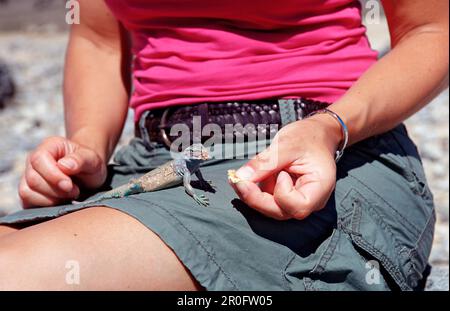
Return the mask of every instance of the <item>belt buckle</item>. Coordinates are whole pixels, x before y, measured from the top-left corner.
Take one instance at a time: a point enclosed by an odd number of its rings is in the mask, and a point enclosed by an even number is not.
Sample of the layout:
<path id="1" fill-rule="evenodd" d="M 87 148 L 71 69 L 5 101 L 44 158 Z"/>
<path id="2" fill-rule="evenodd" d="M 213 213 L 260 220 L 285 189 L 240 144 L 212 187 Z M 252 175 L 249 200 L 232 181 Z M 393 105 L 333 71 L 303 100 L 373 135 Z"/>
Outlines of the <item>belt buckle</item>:
<path id="1" fill-rule="evenodd" d="M 167 124 L 167 119 L 169 112 L 170 108 L 169 107 L 165 109 L 161 117 L 160 122 L 159 129 L 160 127 L 160 132 L 162 140 L 166 147 L 170 150 L 171 148 L 171 143 L 172 143 L 168 136 L 165 128 Z"/>

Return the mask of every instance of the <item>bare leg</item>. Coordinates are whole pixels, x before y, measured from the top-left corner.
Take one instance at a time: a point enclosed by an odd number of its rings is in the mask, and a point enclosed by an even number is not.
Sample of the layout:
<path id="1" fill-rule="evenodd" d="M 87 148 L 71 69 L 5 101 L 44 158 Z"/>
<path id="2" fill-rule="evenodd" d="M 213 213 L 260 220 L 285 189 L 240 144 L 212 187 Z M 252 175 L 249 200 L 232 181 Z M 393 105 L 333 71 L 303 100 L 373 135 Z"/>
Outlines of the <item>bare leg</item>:
<path id="1" fill-rule="evenodd" d="M 0 239 L 3 236 L 8 234 L 11 233 L 18 231 L 19 229 L 7 226 L 4 226 L 0 225 Z"/>
<path id="2" fill-rule="evenodd" d="M 0 290 L 169 290 L 197 290 L 201 288 L 172 251 L 157 235 L 133 218 L 121 212 L 104 207 L 96 207 L 80 211 L 3 236 L 0 240 Z M 79 285 L 75 275 L 79 267 Z"/>

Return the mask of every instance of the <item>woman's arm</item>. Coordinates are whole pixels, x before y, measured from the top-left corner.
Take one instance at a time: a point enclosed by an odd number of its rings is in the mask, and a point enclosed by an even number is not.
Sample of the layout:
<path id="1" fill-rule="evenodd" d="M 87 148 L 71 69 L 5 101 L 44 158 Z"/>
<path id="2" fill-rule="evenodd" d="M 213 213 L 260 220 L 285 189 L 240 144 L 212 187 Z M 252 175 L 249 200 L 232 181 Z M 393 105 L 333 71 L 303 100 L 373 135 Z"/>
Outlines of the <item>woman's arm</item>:
<path id="1" fill-rule="evenodd" d="M 67 138 L 59 137 L 50 137 L 34 150 L 27 159 L 26 168 L 19 187 L 19 193 L 24 207 L 53 206 L 67 200 L 76 198 L 80 193 L 80 187 L 96 188 L 102 185 L 106 178 L 106 164 L 115 146 L 123 127 L 127 112 L 130 83 L 130 58 L 127 36 L 119 24 L 110 13 L 103 0 L 80 0 L 80 24 L 72 26 L 66 59 L 64 92 Z"/>
<path id="2" fill-rule="evenodd" d="M 382 133 L 393 128 L 423 107 L 448 86 L 449 48 L 449 2 L 445 0 L 383 0 L 391 36 L 392 51 L 370 68 L 340 100 L 330 108 L 339 114 L 344 120 L 349 128 L 350 143 L 354 143 L 374 135 Z"/>
<path id="3" fill-rule="evenodd" d="M 72 140 L 83 144 L 96 150 L 106 162 L 110 156 L 120 136 L 126 118 L 130 88 L 130 54 L 129 41 L 126 33 L 111 13 L 102 0 L 81 0 L 80 24 L 72 26 L 66 61 L 64 91 L 65 113 L 67 137 Z"/>
<path id="4" fill-rule="evenodd" d="M 349 129 L 349 136 L 351 144 L 380 133 L 390 130 L 421 108 L 440 92 L 448 83 L 449 50 L 448 17 L 449 4 L 447 0 L 383 0 L 390 29 L 393 49 L 386 56 L 371 67 L 340 100 L 329 108 L 342 117 Z M 333 157 L 336 150 L 342 139 L 340 126 L 335 119 L 326 114 L 319 114 L 305 120 L 293 123 L 280 130 L 270 147 L 239 169 L 237 175 L 244 180 L 233 185 L 238 195 L 250 206 L 266 215 L 277 219 L 304 218 L 313 212 L 324 207 L 334 189 L 336 180 L 336 168 Z"/>

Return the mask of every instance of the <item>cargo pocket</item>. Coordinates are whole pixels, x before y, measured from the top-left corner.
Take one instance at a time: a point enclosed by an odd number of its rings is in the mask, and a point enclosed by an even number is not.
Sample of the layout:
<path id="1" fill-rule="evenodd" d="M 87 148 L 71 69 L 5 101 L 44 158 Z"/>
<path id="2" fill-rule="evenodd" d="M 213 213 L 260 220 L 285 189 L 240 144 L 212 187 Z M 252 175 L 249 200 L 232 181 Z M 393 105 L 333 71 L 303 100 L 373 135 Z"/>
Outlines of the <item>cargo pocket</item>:
<path id="1" fill-rule="evenodd" d="M 405 240 L 397 234 L 398 230 L 405 230 L 400 226 L 394 228 L 384 220 L 386 216 L 380 213 L 381 205 L 374 198 L 367 194 L 363 195 L 352 187 L 339 204 L 343 212 L 339 216 L 338 225 L 331 236 L 319 247 L 316 253 L 314 267 L 303 278 L 306 290 L 332 291 L 337 290 L 362 290 L 366 291 L 405 290 L 414 290 L 418 285 L 427 264 L 427 260 L 431 249 L 431 241 L 433 237 L 434 213 L 430 216 L 424 229 L 417 239 Z"/>
<path id="2" fill-rule="evenodd" d="M 374 159 L 381 166 L 397 174 L 403 178 L 411 191 L 418 198 L 422 200 L 423 213 L 429 216 L 432 212 L 434 207 L 433 196 L 431 191 L 427 183 L 425 174 L 418 150 L 415 144 L 410 138 L 404 125 L 403 124 L 388 132 L 368 139 L 355 145 L 354 148 L 358 153 L 366 156 L 367 160 L 373 161 Z"/>
<path id="3" fill-rule="evenodd" d="M 323 248 L 318 250 L 319 258 L 313 269 L 303 279 L 306 291 L 385 291 L 389 290 L 389 286 L 380 270 L 379 263 L 371 258 L 369 258 L 359 251 L 355 246 L 350 235 L 342 229 L 335 229 L 330 238 L 325 242 Z"/>
<path id="4" fill-rule="evenodd" d="M 387 208 L 382 203 L 378 201 L 376 196 L 373 196 L 369 193 L 362 194 L 355 189 L 351 189 L 340 203 L 342 207 L 351 207 L 351 213 L 348 214 L 348 218 L 340 220 L 340 226 L 343 231 L 348 233 L 353 244 L 356 250 L 364 256 L 368 260 L 372 260 L 379 264 L 380 270 L 384 273 L 387 280 L 391 280 L 400 290 L 412 290 L 416 289 L 423 277 L 423 272 L 425 271 L 431 249 L 435 222 L 435 215 L 434 211 L 426 221 L 419 235 L 415 238 L 408 234 L 400 234 L 404 228 L 400 223 L 394 227 L 395 221 L 387 221 L 388 214 L 382 212 Z"/>

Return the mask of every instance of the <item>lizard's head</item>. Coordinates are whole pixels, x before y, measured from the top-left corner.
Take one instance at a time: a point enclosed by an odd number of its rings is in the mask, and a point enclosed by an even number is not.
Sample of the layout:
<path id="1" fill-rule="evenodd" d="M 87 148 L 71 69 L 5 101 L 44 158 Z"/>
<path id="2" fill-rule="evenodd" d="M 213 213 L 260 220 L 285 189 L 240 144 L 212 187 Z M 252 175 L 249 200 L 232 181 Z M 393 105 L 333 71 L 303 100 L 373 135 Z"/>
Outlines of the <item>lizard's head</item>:
<path id="1" fill-rule="evenodd" d="M 208 149 L 201 144 L 194 144 L 189 147 L 185 149 L 183 153 L 184 153 L 185 158 L 189 159 L 200 160 L 208 160 L 210 157 Z"/>

